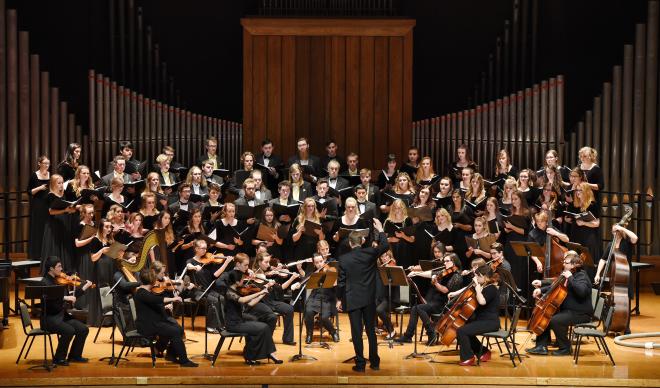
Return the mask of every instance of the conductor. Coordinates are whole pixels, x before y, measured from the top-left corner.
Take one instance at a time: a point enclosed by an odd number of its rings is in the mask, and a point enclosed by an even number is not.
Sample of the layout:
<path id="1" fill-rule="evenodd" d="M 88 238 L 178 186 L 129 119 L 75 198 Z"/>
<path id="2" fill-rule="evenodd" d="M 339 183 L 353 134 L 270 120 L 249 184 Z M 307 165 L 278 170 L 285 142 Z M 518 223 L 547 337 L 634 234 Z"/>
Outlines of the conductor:
<path id="1" fill-rule="evenodd" d="M 381 223 L 378 219 L 373 219 L 374 228 L 378 231 L 378 242 L 376 247 L 362 247 L 366 239 L 354 231 L 349 236 L 349 245 L 351 250 L 338 258 L 339 264 L 338 293 L 337 309 L 342 312 L 342 303 L 349 316 L 353 346 L 356 354 L 355 365 L 352 369 L 357 372 L 365 372 L 366 361 L 363 354 L 362 330 L 364 325 L 366 330 L 369 344 L 369 355 L 370 369 L 379 370 L 380 359 L 378 355 L 378 346 L 375 332 L 376 302 L 376 282 L 378 278 L 377 259 L 390 248 Z"/>

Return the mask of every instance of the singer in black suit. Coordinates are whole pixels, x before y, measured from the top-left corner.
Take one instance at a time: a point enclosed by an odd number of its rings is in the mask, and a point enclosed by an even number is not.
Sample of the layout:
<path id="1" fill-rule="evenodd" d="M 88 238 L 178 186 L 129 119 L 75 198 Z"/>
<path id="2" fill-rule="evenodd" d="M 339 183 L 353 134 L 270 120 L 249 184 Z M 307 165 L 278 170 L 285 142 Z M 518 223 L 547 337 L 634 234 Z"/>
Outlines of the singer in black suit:
<path id="1" fill-rule="evenodd" d="M 260 167 L 264 173 L 263 177 L 263 181 L 267 188 L 274 194 L 277 190 L 277 185 L 280 180 L 281 169 L 284 167 L 284 162 L 280 156 L 273 154 L 274 146 L 271 140 L 267 138 L 262 141 L 261 150 L 262 152 L 256 155 L 255 163 L 268 168 L 267 170 Z"/>
<path id="2" fill-rule="evenodd" d="M 338 310 L 342 312 L 342 302 L 349 315 L 353 345 L 356 355 L 354 371 L 364 372 L 366 363 L 363 353 L 362 328 L 364 324 L 367 333 L 369 344 L 369 354 L 370 368 L 378 371 L 380 360 L 378 353 L 378 346 L 375 333 L 376 301 L 376 283 L 378 279 L 377 259 L 390 248 L 381 223 L 378 219 L 373 219 L 374 227 L 378 233 L 378 243 L 376 248 L 371 247 L 363 248 L 364 238 L 355 233 L 349 234 L 349 244 L 351 251 L 339 257 L 339 265 L 338 294 L 340 299 L 337 303 Z"/>

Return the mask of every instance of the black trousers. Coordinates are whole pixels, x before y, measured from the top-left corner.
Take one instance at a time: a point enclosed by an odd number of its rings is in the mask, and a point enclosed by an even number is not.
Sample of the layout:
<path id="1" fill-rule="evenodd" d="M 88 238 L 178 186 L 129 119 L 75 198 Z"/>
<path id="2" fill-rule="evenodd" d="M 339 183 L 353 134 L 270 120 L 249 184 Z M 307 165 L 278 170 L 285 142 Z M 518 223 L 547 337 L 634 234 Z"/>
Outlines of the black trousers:
<path id="1" fill-rule="evenodd" d="M 430 314 L 437 313 L 441 311 L 441 307 L 437 305 L 433 304 L 417 304 L 411 308 L 409 322 L 406 330 L 404 334 L 407 338 L 411 338 L 414 334 L 415 329 L 417 325 L 418 318 L 421 318 L 422 321 L 427 330 L 429 329 L 431 323 Z"/>
<path id="2" fill-rule="evenodd" d="M 363 327 L 366 331 L 369 345 L 369 359 L 371 366 L 379 366 L 380 360 L 378 353 L 378 346 L 375 331 L 375 320 L 376 314 L 375 301 L 361 308 L 349 311 L 348 313 L 351 327 L 351 335 L 356 358 L 355 362 L 357 367 L 364 367 L 366 364 L 366 360 L 364 357 L 364 350 L 362 337 Z"/>
<path id="3" fill-rule="evenodd" d="M 56 315 L 47 315 L 44 319 L 44 328 L 49 332 L 60 335 L 59 342 L 55 354 L 55 359 L 59 360 L 63 360 L 67 359 L 67 353 L 69 358 L 77 358 L 82 357 L 82 353 L 89 330 L 87 326 L 81 322 L 67 315 L 63 311 Z M 73 340 L 70 351 L 69 346 Z"/>
<path id="4" fill-rule="evenodd" d="M 542 334 L 538 336 L 536 342 L 537 346 L 547 346 L 550 341 L 550 329 L 554 332 L 558 346 L 561 350 L 570 348 L 570 341 L 568 338 L 568 327 L 575 324 L 589 322 L 590 320 L 590 315 L 585 313 L 579 313 L 569 310 L 564 310 L 559 312 L 558 312 L 551 318 L 548 326 Z"/>
<path id="5" fill-rule="evenodd" d="M 314 323 L 314 318 L 318 312 L 314 309 L 306 309 L 304 315 L 304 321 L 307 334 L 313 333 Z M 331 309 L 325 309 L 320 317 L 320 322 L 327 331 L 329 333 L 333 334 L 336 330 L 330 319 L 332 315 L 332 311 L 325 311 Z"/>
<path id="6" fill-rule="evenodd" d="M 283 329 L 282 342 L 294 342 L 293 312 L 294 312 L 293 306 L 287 303 L 279 301 L 271 301 L 265 304 L 268 306 L 275 312 L 282 315 L 283 319 Z"/>
<path id="7" fill-rule="evenodd" d="M 471 358 L 476 354 L 483 354 L 487 349 L 483 348 L 480 341 L 476 337 L 476 335 L 498 330 L 499 328 L 499 319 L 491 319 L 487 320 L 475 320 L 464 325 L 457 330 L 457 340 L 459 347 L 461 362 Z"/>
<path id="8" fill-rule="evenodd" d="M 383 323 L 388 333 L 390 333 L 394 331 L 389 312 L 392 308 L 388 307 L 389 303 L 388 299 L 384 297 L 378 304 L 376 308 L 376 313 Z"/>
<path id="9" fill-rule="evenodd" d="M 267 358 L 270 355 L 277 350 L 276 349 L 272 337 L 272 332 L 269 326 L 265 322 L 249 321 L 245 321 L 240 323 L 232 323 L 227 325 L 228 330 L 239 333 L 246 334 L 246 344 L 244 348 L 244 358 L 251 360 L 255 360 Z"/>
<path id="10" fill-rule="evenodd" d="M 269 327 L 271 331 L 271 336 L 274 331 L 276 327 L 277 321 L 277 316 L 269 306 L 262 302 L 260 302 L 245 312 L 253 316 L 260 322 L 266 323 Z"/>
<path id="11" fill-rule="evenodd" d="M 155 347 L 160 351 L 167 350 L 175 355 L 180 361 L 184 361 L 188 359 L 186 349 L 183 340 L 184 329 L 171 317 L 166 320 L 153 323 L 154 328 L 156 329 L 156 333 L 143 333 L 149 335 L 158 335 L 158 340 Z"/>

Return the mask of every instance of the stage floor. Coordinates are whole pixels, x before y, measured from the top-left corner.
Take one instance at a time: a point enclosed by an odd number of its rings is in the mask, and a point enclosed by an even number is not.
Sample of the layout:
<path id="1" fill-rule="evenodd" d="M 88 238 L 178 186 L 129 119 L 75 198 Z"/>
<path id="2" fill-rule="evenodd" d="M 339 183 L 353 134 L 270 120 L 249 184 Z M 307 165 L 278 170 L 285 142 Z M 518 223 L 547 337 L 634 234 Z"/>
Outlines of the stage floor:
<path id="1" fill-rule="evenodd" d="M 41 339 L 36 340 L 28 358 L 16 365 L 15 361 L 24 339 L 20 321 L 17 317 L 11 317 L 9 328 L 0 332 L 0 386 L 118 386 L 147 385 L 154 386 L 194 385 L 201 386 L 236 385 L 303 386 L 336 385 L 342 386 L 391 385 L 522 386 L 551 385 L 556 386 L 660 386 L 660 351 L 637 349 L 615 345 L 611 337 L 607 340 L 617 365 L 613 367 L 606 356 L 598 351 L 593 341 L 583 344 L 578 365 L 574 365 L 572 357 L 531 356 L 514 369 L 508 358 L 500 357 L 495 345 L 491 362 L 474 367 L 461 367 L 457 365 L 458 355 L 453 349 L 434 357 L 435 363 L 420 359 L 403 359 L 414 349 L 412 344 L 394 347 L 380 346 L 381 370 L 356 373 L 351 370 L 352 363 L 341 363 L 353 354 L 347 315 L 340 315 L 341 341 L 337 344 L 330 342 L 331 350 L 303 347 L 303 353 L 316 357 L 317 361 L 287 362 L 290 357 L 298 352 L 298 347 L 281 345 L 281 327 L 274 333 L 279 357 L 286 361 L 282 365 L 266 364 L 251 367 L 244 364 L 241 354 L 242 345 L 235 341 L 231 350 L 227 351 L 227 341 L 214 368 L 200 356 L 204 351 L 203 317 L 196 320 L 196 332 L 190 330 L 190 320 L 186 319 L 187 337 L 198 342 L 187 342 L 188 353 L 200 364 L 200 368 L 181 368 L 160 358 L 153 369 L 146 349 L 139 349 L 129 355 L 129 361 L 122 361 L 117 369 L 98 359 L 111 353 L 110 328 L 103 328 L 97 344 L 91 343 L 97 328 L 90 328 L 84 355 L 90 359 L 90 363 L 59 367 L 50 373 L 41 370 L 29 371 L 28 367 L 40 364 L 44 345 Z M 642 315 L 631 318 L 633 333 L 658 331 L 660 327 L 660 297 L 650 293 L 643 293 L 641 299 Z M 519 333 L 517 340 L 520 349 L 533 346 L 528 333 Z M 441 346 L 427 347 L 419 345 L 420 353 L 447 350 Z M 214 351 L 219 335 L 209 335 L 208 352 Z M 659 341 L 655 338 L 639 341 Z M 523 327 L 526 323 L 521 321 L 518 326 Z"/>

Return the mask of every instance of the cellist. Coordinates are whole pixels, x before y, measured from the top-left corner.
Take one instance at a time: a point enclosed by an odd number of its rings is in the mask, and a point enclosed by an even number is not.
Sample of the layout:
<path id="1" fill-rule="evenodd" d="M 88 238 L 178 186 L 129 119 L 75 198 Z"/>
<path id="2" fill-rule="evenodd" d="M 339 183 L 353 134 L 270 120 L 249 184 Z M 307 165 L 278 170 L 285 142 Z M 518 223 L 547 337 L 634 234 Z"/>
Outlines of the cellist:
<path id="1" fill-rule="evenodd" d="M 546 243 L 548 235 L 556 238 L 562 242 L 565 243 L 569 242 L 569 237 L 565 234 L 560 232 L 551 226 L 549 224 L 548 212 L 544 211 L 540 211 L 534 215 L 535 226 L 528 235 L 528 240 L 531 242 L 535 242 L 543 247 Z M 536 267 L 537 272 L 543 274 L 544 270 L 543 264 L 540 259 L 543 259 L 532 255 L 531 257 Z"/>
<path id="2" fill-rule="evenodd" d="M 500 325 L 498 313 L 499 299 L 499 291 L 496 285 L 499 276 L 495 274 L 490 266 L 486 265 L 482 265 L 474 270 L 473 286 L 478 304 L 470 322 L 458 328 L 456 333 L 460 354 L 460 360 L 459 365 L 464 366 L 473 366 L 477 363 L 475 354 L 478 354 L 481 362 L 488 362 L 491 358 L 491 354 L 489 350 L 483 347 L 476 336 L 481 334 L 498 330 Z M 464 291 L 463 290 L 448 293 L 450 299 Z"/>
<path id="3" fill-rule="evenodd" d="M 558 350 L 552 352 L 552 356 L 563 356 L 571 354 L 571 345 L 567 334 L 569 326 L 590 321 L 593 311 L 591 296 L 592 287 L 588 276 L 583 267 L 583 261 L 575 251 L 567 251 L 564 256 L 562 277 L 566 278 L 567 294 L 558 312 L 551 317 L 548 326 L 542 334 L 537 337 L 535 347 L 526 350 L 528 354 L 543 355 L 548 355 L 548 347 L 551 329 L 555 334 Z M 551 287 L 541 287 L 541 280 L 536 280 L 531 283 L 535 288 L 533 292 L 533 297 L 538 298 Z"/>
<path id="4" fill-rule="evenodd" d="M 458 289 L 463 283 L 461 272 L 461 262 L 459 258 L 454 252 L 443 256 L 440 246 L 436 245 L 433 249 L 434 259 L 442 262 L 437 265 L 440 267 L 433 271 L 427 271 L 409 274 L 408 276 L 418 276 L 431 278 L 431 284 L 424 299 L 426 303 L 419 303 L 412 308 L 410 312 L 410 319 L 405 333 L 394 341 L 401 343 L 411 343 L 417 324 L 418 316 L 422 320 L 428 334 L 428 345 L 432 345 L 437 339 L 435 329 L 429 315 L 436 313 L 440 313 L 447 302 L 449 293 Z M 443 271 L 447 276 L 442 276 Z"/>
<path id="5" fill-rule="evenodd" d="M 629 273 L 632 273 L 631 264 L 632 261 L 633 247 L 638 241 L 638 236 L 633 232 L 621 225 L 615 224 L 612 228 L 612 233 L 619 238 L 615 238 L 618 244 L 614 248 L 625 255 L 629 266 Z M 608 256 L 611 251 L 611 241 L 607 247 L 604 254 L 598 263 L 598 266 L 594 280 L 594 284 L 599 284 L 603 275 L 604 269 L 608 260 Z M 629 300 L 633 298 L 632 276 L 629 276 L 628 295 Z M 625 329 L 624 334 L 630 334 L 630 314 L 628 314 L 628 321 Z"/>

